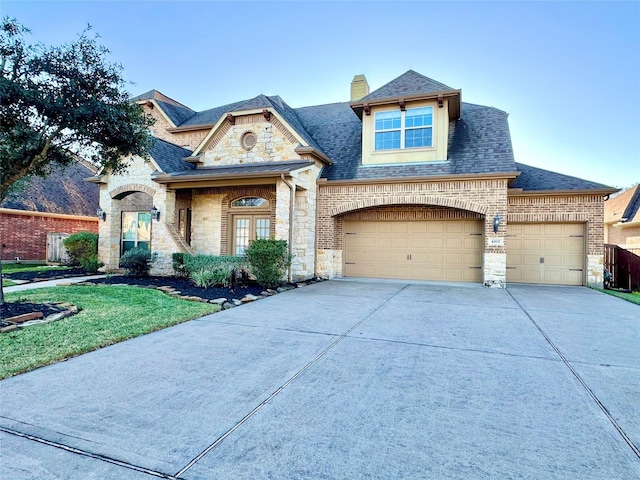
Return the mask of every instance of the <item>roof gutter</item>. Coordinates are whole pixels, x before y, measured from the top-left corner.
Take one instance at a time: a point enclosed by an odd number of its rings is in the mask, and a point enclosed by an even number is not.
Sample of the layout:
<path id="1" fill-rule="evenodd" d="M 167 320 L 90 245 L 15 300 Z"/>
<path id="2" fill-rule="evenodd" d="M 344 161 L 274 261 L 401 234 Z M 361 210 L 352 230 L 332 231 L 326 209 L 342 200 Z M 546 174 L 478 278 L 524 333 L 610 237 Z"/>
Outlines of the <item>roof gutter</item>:
<path id="1" fill-rule="evenodd" d="M 330 158 L 320 151 L 313 147 L 307 146 L 300 146 L 294 149 L 294 152 L 300 155 L 308 154 L 320 160 L 324 163 L 331 166 L 333 162 Z"/>
<path id="2" fill-rule="evenodd" d="M 334 180 L 318 179 L 318 183 L 324 185 L 353 185 L 383 183 L 420 183 L 441 181 L 454 180 L 458 181 L 490 179 L 509 179 L 516 178 L 521 172 L 503 172 L 497 173 L 446 175 L 420 176 L 412 177 L 386 177 L 366 179 Z"/>

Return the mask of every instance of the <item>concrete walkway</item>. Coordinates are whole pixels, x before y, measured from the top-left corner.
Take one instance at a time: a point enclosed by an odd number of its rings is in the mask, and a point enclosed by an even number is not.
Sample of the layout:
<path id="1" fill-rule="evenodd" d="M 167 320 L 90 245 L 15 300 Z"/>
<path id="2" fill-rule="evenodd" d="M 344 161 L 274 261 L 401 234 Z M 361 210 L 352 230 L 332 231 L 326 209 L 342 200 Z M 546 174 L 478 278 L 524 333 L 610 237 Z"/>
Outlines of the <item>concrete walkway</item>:
<path id="1" fill-rule="evenodd" d="M 164 478 L 199 479 L 495 479 L 640 478 L 640 307 L 585 288 L 518 286 L 503 290 L 471 285 L 410 284 L 395 282 L 330 281 L 308 286 L 150 334 L 0 382 L 0 477 L 15 479 L 141 479 Z"/>
<path id="2" fill-rule="evenodd" d="M 96 275 L 73 277 L 35 282 L 25 283 L 8 287 L 4 287 L 4 293 L 8 293 L 28 290 L 58 286 L 60 284 L 78 283 L 91 280 L 105 277 L 107 275 L 102 274 Z"/>

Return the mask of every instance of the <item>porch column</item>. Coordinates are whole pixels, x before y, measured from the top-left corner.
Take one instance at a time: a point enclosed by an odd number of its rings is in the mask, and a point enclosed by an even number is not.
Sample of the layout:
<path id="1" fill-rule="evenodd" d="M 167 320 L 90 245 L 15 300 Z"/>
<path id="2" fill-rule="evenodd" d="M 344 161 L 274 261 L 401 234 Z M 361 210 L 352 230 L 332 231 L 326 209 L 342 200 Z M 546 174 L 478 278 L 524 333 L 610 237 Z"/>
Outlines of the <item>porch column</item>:
<path id="1" fill-rule="evenodd" d="M 152 219 L 152 225 L 151 250 L 154 255 L 155 259 L 151 266 L 150 274 L 154 275 L 170 275 L 173 273 L 172 262 L 172 254 L 177 250 L 167 226 L 173 224 L 175 215 L 175 192 L 167 190 L 163 185 L 155 191 L 153 198 L 153 204 L 160 213 L 160 217 L 157 221 Z"/>
<path id="2" fill-rule="evenodd" d="M 101 185 L 99 196 L 99 205 L 106 214 L 105 220 L 99 219 L 98 224 L 98 254 L 99 260 L 105 264 L 105 267 L 108 271 L 118 269 L 121 233 L 120 226 L 121 216 L 120 201 L 112 199 L 106 185 Z"/>

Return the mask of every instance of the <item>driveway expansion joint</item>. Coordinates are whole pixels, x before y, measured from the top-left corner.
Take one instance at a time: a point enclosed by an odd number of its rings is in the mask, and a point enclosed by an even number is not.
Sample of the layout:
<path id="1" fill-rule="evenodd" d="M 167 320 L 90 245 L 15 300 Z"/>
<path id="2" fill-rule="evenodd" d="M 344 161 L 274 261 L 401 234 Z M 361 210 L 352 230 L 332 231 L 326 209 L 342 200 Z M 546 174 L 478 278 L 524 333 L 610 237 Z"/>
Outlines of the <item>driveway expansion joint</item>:
<path id="1" fill-rule="evenodd" d="M 27 434 L 0 426 L 0 432 L 1 432 L 52 447 L 71 453 L 101 461 L 115 465 L 159 478 L 170 480 L 179 480 L 179 478 L 166 473 L 160 472 L 119 460 L 102 455 L 96 454 L 91 452 L 48 440 L 32 435 Z"/>
<path id="2" fill-rule="evenodd" d="M 323 350 L 298 371 L 241 419 L 241 420 L 219 437 L 211 444 L 196 456 L 179 471 L 174 476 L 178 478 L 190 469 L 199 461 L 237 430 L 252 417 L 256 414 L 287 387 L 319 361 L 323 357 L 339 343 L 346 338 L 355 330 L 409 286 L 405 284 L 391 296 L 372 309 L 350 328 L 332 342 Z"/>
<path id="3" fill-rule="evenodd" d="M 640 459 L 640 450 L 622 428 L 608 410 L 595 393 L 591 389 L 576 370 L 573 367 L 569 361 L 542 328 L 535 320 L 508 288 L 507 292 L 540 333 L 577 380 L 603 413 L 612 425 L 617 431 L 636 456 Z"/>

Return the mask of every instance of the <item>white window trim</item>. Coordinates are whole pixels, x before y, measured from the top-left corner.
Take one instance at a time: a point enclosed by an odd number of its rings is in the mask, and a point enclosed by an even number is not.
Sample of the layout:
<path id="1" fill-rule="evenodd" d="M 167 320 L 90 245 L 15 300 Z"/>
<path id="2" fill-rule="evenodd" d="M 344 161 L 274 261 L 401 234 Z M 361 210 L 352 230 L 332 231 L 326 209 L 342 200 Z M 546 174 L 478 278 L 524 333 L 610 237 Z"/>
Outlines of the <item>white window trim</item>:
<path id="1" fill-rule="evenodd" d="M 372 154 L 391 152 L 402 150 L 416 151 L 419 150 L 435 149 L 435 109 L 430 105 L 425 106 L 413 107 L 405 110 L 397 109 L 374 112 L 373 119 Z M 412 110 L 420 108 L 430 108 L 432 112 L 432 122 L 430 126 L 409 127 L 405 127 L 406 110 Z M 405 131 L 410 130 L 422 129 L 425 128 L 431 128 L 432 133 L 430 146 L 412 147 L 405 147 Z M 376 119 L 376 115 L 379 113 L 385 113 L 400 110 L 401 115 L 400 128 L 383 129 L 379 130 L 375 129 Z M 400 147 L 393 149 L 376 149 L 376 134 L 379 133 L 393 132 L 395 131 L 400 131 Z"/>

